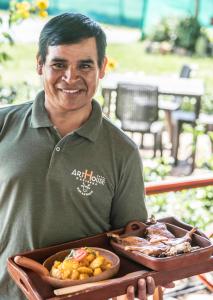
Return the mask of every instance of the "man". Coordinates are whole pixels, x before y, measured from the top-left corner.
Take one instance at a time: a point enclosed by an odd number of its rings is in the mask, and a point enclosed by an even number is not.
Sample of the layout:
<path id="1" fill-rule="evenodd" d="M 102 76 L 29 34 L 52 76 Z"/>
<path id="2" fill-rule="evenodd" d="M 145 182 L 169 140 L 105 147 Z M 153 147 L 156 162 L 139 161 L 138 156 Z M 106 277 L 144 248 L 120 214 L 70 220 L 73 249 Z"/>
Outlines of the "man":
<path id="1" fill-rule="evenodd" d="M 106 40 L 104 32 L 97 24 L 87 17 L 80 14 L 65 13 L 50 20 L 43 29 L 40 36 L 37 60 L 37 71 L 42 77 L 44 90 L 37 95 L 35 101 L 0 109 L 0 242 L 0 300 L 16 300 L 24 298 L 10 279 L 6 271 L 6 261 L 9 256 L 22 251 L 48 246 L 81 238 L 124 226 L 129 221 L 135 219 L 146 220 L 147 214 L 144 202 L 144 190 L 140 157 L 136 145 L 122 132 L 103 116 L 99 104 L 93 99 L 99 80 L 103 78 L 107 61 L 105 56 Z M 146 283 L 143 279 L 139 283 L 139 299 L 145 299 L 147 291 L 153 294 L 154 282 L 150 277 Z M 127 292 L 129 299 L 134 299 L 134 288 L 130 286 Z"/>

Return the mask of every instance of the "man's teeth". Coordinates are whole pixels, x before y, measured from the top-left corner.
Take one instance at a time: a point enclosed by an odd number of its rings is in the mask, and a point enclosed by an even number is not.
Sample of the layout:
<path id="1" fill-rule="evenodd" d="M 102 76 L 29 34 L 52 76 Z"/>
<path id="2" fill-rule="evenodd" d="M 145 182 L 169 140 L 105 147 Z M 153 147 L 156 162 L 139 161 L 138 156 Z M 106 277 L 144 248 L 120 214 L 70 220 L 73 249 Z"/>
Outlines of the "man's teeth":
<path id="1" fill-rule="evenodd" d="M 73 94 L 79 92 L 79 90 L 68 90 L 64 89 L 62 90 L 64 93 L 68 93 Z"/>

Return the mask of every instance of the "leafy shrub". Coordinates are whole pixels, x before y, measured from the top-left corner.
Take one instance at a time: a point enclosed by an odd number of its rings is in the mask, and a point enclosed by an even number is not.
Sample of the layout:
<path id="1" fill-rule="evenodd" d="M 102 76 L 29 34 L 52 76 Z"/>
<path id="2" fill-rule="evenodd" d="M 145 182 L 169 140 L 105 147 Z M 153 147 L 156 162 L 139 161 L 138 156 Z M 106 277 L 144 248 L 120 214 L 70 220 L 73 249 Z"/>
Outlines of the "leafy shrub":
<path id="1" fill-rule="evenodd" d="M 213 186 L 209 186 L 204 188 L 190 189 L 177 192 L 163 193 L 163 194 L 147 196 L 147 206 L 149 213 L 149 215 L 154 214 L 158 218 L 169 216 L 174 216 L 179 219 L 193 226 L 195 226 L 204 231 L 208 231 L 213 222 L 213 209 L 212 205 L 213 193 Z"/>
<path id="2" fill-rule="evenodd" d="M 195 45 L 195 52 L 198 56 L 202 57 L 207 55 L 208 51 L 209 41 L 206 35 L 205 34 L 201 34 L 197 39 Z"/>
<path id="3" fill-rule="evenodd" d="M 175 44 L 176 46 L 184 48 L 190 51 L 194 52 L 195 48 L 196 42 L 201 33 L 201 27 L 199 21 L 194 17 L 190 17 L 182 19 L 181 19 L 177 25 L 176 30 L 176 35 Z"/>
<path id="4" fill-rule="evenodd" d="M 204 56 L 211 53 L 209 50 L 210 40 L 206 31 L 202 29 L 200 24 L 197 18 L 191 16 L 186 18 L 179 19 L 173 18 L 162 18 L 160 22 L 155 26 L 153 32 L 149 35 L 149 39 L 154 42 L 168 42 L 174 48 L 171 50 L 175 50 L 175 47 L 179 48 L 184 49 L 192 53 L 195 53 L 200 56 Z"/>
<path id="5" fill-rule="evenodd" d="M 163 157 L 159 158 L 157 158 L 150 160 L 144 160 L 144 164 L 143 168 L 144 178 L 145 182 L 155 181 L 159 181 L 163 179 L 168 176 L 171 170 L 171 167 L 170 160 Z"/>
<path id="6" fill-rule="evenodd" d="M 169 20 L 168 18 L 162 18 L 160 22 L 156 25 L 154 30 L 153 31 L 150 35 L 150 39 L 153 41 L 161 42 L 164 41 L 170 41 L 171 39 L 172 32 Z"/>
<path id="7" fill-rule="evenodd" d="M 210 94 L 206 93 L 203 98 L 202 101 L 202 108 L 201 106 L 202 112 L 209 114 L 212 114 L 213 110 L 213 94 Z"/>
<path id="8" fill-rule="evenodd" d="M 187 223 L 197 227 L 205 232 L 209 230 L 212 225 L 213 221 L 213 208 L 212 204 L 213 194 L 213 186 L 207 186 L 207 187 L 183 190 L 182 191 L 165 193 L 160 194 L 156 195 L 151 195 L 146 197 L 146 204 L 148 209 L 149 215 L 155 215 L 156 218 L 160 218 L 170 216 L 174 216 L 179 219 Z M 144 176 L 145 182 L 150 181 L 159 181 L 166 178 L 168 176 L 171 169 L 168 159 L 155 159 L 149 162 L 144 161 Z M 213 170 L 213 159 L 209 162 L 208 167 L 209 169 Z M 202 133 L 201 127 L 197 126 L 196 129 L 198 135 Z"/>
<path id="9" fill-rule="evenodd" d="M 13 103 L 14 99 L 15 100 L 17 93 L 14 87 L 9 87 L 1 88 L 0 86 L 0 104 L 9 104 Z"/>

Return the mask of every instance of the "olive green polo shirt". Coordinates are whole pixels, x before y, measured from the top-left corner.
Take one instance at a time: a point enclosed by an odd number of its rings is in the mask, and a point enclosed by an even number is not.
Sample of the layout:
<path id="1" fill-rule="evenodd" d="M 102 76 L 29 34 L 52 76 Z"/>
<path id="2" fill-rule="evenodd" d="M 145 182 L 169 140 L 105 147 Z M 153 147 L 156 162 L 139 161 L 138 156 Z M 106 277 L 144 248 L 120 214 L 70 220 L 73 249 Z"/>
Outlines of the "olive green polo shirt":
<path id="1" fill-rule="evenodd" d="M 129 221 L 135 219 L 145 220 L 147 216 L 144 200 L 143 183 L 141 161 L 137 147 L 121 130 L 116 127 L 106 118 L 102 116 L 101 107 L 94 99 L 92 103 L 92 112 L 88 120 L 77 130 L 61 138 L 58 134 L 50 120 L 44 106 L 44 92 L 40 92 L 34 102 L 11 106 L 0 109 L 0 259 L 0 300 L 19 299 L 18 296 L 9 295 L 9 289 L 12 294 L 12 286 L 8 285 L 8 277 L 5 270 L 7 257 L 26 250 L 62 243 L 124 226 Z"/>

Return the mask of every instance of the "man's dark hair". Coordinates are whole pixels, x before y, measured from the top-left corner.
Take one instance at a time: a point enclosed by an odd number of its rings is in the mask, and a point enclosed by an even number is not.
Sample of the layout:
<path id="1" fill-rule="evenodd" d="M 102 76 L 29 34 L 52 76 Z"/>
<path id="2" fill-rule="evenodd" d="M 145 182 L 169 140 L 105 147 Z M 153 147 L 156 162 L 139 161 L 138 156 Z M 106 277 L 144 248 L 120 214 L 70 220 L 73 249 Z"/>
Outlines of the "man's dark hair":
<path id="1" fill-rule="evenodd" d="M 46 24 L 42 30 L 40 34 L 39 43 L 39 50 L 38 54 L 41 58 L 43 63 L 45 63 L 47 53 L 48 49 L 48 46 L 53 46 L 67 44 L 72 44 L 77 43 L 87 38 L 94 37 L 96 41 L 97 52 L 98 58 L 98 66 L 101 67 L 105 56 L 106 44 L 106 36 L 104 32 L 100 26 L 94 21 L 88 17 L 84 15 L 77 13 L 64 13 L 50 19 Z"/>

